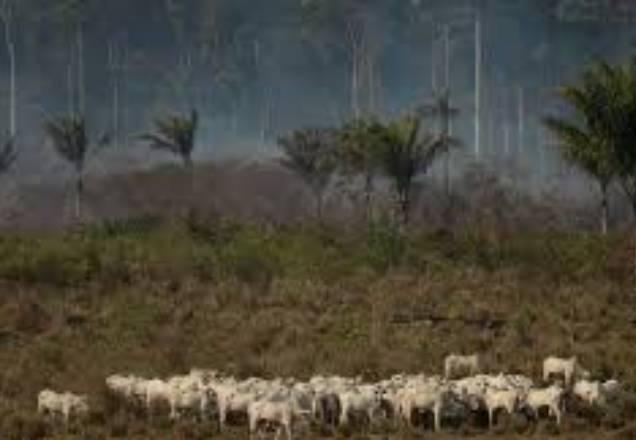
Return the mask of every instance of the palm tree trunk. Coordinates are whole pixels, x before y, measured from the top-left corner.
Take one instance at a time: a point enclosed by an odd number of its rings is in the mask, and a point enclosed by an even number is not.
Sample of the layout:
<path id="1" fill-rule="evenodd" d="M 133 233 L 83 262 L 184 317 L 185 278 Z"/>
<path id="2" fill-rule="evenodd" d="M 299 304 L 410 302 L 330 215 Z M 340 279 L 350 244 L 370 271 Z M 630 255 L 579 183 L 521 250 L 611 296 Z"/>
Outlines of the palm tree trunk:
<path id="1" fill-rule="evenodd" d="M 607 235 L 608 230 L 609 214 L 608 191 L 608 187 L 607 183 L 603 182 L 600 184 L 601 196 L 601 235 Z"/>
<path id="2" fill-rule="evenodd" d="M 82 203 L 84 186 L 83 183 L 83 174 L 81 170 L 77 172 L 76 179 L 75 203 L 75 217 L 77 222 L 81 221 L 82 217 Z"/>
<path id="3" fill-rule="evenodd" d="M 401 218 L 402 227 L 405 228 L 408 226 L 410 219 L 410 195 L 408 189 L 401 194 L 399 198 L 400 202 L 400 206 Z"/>
<path id="4" fill-rule="evenodd" d="M 186 201 L 186 209 L 189 215 L 193 211 L 194 207 L 194 169 L 193 162 L 190 155 L 183 156 L 184 167 L 186 175 L 186 187 L 185 191 Z"/>

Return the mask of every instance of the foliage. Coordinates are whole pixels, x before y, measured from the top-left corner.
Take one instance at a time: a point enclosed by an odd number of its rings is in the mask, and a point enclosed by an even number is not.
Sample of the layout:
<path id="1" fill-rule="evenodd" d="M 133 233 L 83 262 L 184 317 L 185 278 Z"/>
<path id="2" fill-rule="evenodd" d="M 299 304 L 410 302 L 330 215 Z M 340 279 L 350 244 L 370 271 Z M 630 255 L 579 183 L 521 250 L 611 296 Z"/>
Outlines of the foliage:
<path id="1" fill-rule="evenodd" d="M 309 128 L 295 131 L 278 139 L 278 144 L 283 153 L 283 157 L 280 162 L 285 167 L 297 175 L 310 189 L 316 199 L 317 216 L 321 219 L 324 192 L 328 186 L 337 167 L 336 154 L 336 131 L 332 129 L 318 128 Z"/>
<path id="2" fill-rule="evenodd" d="M 606 76 L 608 65 L 601 64 L 589 69 L 584 74 L 582 84 L 578 85 L 568 85 L 559 89 L 559 94 L 572 108 L 576 113 L 576 120 L 572 121 L 562 118 L 550 117 L 545 120 L 547 127 L 555 134 L 559 141 L 559 145 L 566 159 L 586 171 L 606 186 L 617 172 L 617 166 L 613 143 L 604 121 L 607 116 L 603 113 L 608 110 L 607 95 L 605 88 L 609 85 Z"/>
<path id="3" fill-rule="evenodd" d="M 382 144 L 380 155 L 383 173 L 393 181 L 403 222 L 407 224 L 411 201 L 411 194 L 414 180 L 419 174 L 427 172 L 429 168 L 437 158 L 448 150 L 448 144 L 429 133 L 422 131 L 421 119 L 413 114 L 407 114 L 390 123 L 383 129 Z"/>
<path id="4" fill-rule="evenodd" d="M 545 123 L 559 138 L 565 157 L 591 174 L 599 181 L 601 187 L 606 188 L 613 177 L 618 176 L 636 211 L 636 130 L 634 122 L 636 118 L 636 59 L 627 64 L 614 66 L 599 61 L 584 72 L 581 84 L 566 86 L 560 89 L 560 94 L 575 111 L 577 119 L 573 120 L 554 118 L 548 118 Z"/>
<path id="5" fill-rule="evenodd" d="M 378 121 L 371 119 L 359 119 L 346 123 L 339 131 L 339 147 L 338 154 L 341 168 L 344 173 L 350 173 L 373 176 L 379 170 L 380 166 L 379 154 L 382 144 L 382 126 Z"/>
<path id="6" fill-rule="evenodd" d="M 122 222 L 110 221 L 101 226 L 92 227 L 79 234 L 5 235 L 0 240 L 0 278 L 19 282 L 63 286 L 82 286 L 97 282 L 108 284 L 129 283 L 148 278 L 156 280 L 177 281 L 193 277 L 205 280 L 239 279 L 248 283 L 262 281 L 257 272 L 262 271 L 269 278 L 287 277 L 313 280 L 325 277 L 334 280 L 371 270 L 382 273 L 391 268 L 422 270 L 435 266 L 441 271 L 456 264 L 473 266 L 485 270 L 513 269 L 531 274 L 541 272 L 555 279 L 576 280 L 594 277 L 622 280 L 631 274 L 631 263 L 614 257 L 621 256 L 626 244 L 622 235 L 601 238 L 595 235 L 550 233 L 529 233 L 524 237 L 496 239 L 478 229 L 453 236 L 422 232 L 405 234 L 383 217 L 371 223 L 369 230 L 349 232 L 335 228 L 288 227 L 267 232 L 253 225 L 220 221 L 199 224 L 195 227 L 186 223 L 162 222 L 149 216 Z"/>
<path id="7" fill-rule="evenodd" d="M 10 138 L 6 140 L 3 146 L 0 150 L 0 173 L 6 172 L 15 162 L 17 158 L 17 154 L 15 142 L 15 138 Z"/>
<path id="8" fill-rule="evenodd" d="M 380 273 L 384 273 L 391 268 L 398 267 L 402 262 L 406 251 L 407 239 L 404 235 L 387 217 L 372 221 L 368 232 L 367 245 L 367 261 L 373 269 Z"/>
<path id="9" fill-rule="evenodd" d="M 192 110 L 189 116 L 177 115 L 170 115 L 160 118 L 155 119 L 155 125 L 156 133 L 149 133 L 141 135 L 140 139 L 149 142 L 150 147 L 154 149 L 166 151 L 181 158 L 185 166 L 191 165 L 191 156 L 195 146 L 196 133 L 198 126 L 198 111 Z"/>
<path id="10" fill-rule="evenodd" d="M 76 175 L 76 186 L 75 193 L 76 201 L 75 213 L 77 220 L 81 219 L 82 213 L 83 173 L 88 154 L 104 147 L 110 143 L 110 138 L 108 134 L 102 135 L 95 144 L 91 144 L 87 130 L 85 118 L 82 115 L 72 114 L 70 115 L 54 117 L 45 121 L 44 128 L 46 133 L 50 139 L 53 147 L 58 154 L 72 166 L 74 167 Z"/>
<path id="11" fill-rule="evenodd" d="M 88 145 L 85 127 L 85 122 L 83 118 L 76 116 L 71 116 L 67 117 L 61 117 L 56 120 L 50 120 L 45 122 L 45 130 L 49 136 L 56 151 L 60 156 L 70 163 L 79 171 L 83 168 L 86 152 Z"/>

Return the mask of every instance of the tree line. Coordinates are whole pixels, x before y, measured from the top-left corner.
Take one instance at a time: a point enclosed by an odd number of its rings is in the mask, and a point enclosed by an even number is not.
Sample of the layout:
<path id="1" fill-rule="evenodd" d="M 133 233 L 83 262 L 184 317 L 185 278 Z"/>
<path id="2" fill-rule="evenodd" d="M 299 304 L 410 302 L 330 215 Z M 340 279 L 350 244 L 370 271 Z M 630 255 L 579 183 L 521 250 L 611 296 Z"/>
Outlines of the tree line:
<path id="1" fill-rule="evenodd" d="M 461 142 L 447 133 L 448 120 L 458 112 L 450 110 L 443 96 L 431 105 L 418 107 L 392 119 L 384 120 L 371 116 L 352 119 L 339 127 L 311 127 L 294 130 L 279 137 L 280 164 L 298 176 L 314 198 L 316 218 L 322 221 L 325 193 L 337 175 L 351 182 L 357 181 L 364 205 L 365 222 L 374 219 L 377 179 L 382 177 L 390 181 L 394 197 L 392 218 L 403 227 L 409 224 L 414 182 L 419 176 L 426 174 L 437 159 L 447 154 L 451 148 L 461 146 Z M 624 64 L 611 65 L 605 62 L 598 62 L 586 68 L 578 81 L 559 88 L 557 93 L 571 109 L 566 116 L 547 116 L 543 122 L 555 135 L 562 154 L 570 163 L 584 171 L 596 181 L 600 196 L 600 231 L 607 234 L 609 223 L 609 186 L 616 181 L 626 194 L 636 215 L 636 59 Z M 75 174 L 75 214 L 77 221 L 82 219 L 83 180 L 86 162 L 113 141 L 111 134 L 89 133 L 85 116 L 75 112 L 49 117 L 44 124 L 44 130 L 57 154 L 73 167 Z M 138 137 L 153 149 L 167 151 L 180 159 L 189 181 L 188 202 L 192 204 L 193 174 L 192 154 L 195 148 L 199 117 L 197 109 L 187 113 L 175 113 L 156 118 L 153 129 Z M 7 171 L 16 160 L 16 139 L 11 136 L 0 151 L 0 172 Z M 442 119 L 438 133 L 431 129 L 434 116 Z"/>

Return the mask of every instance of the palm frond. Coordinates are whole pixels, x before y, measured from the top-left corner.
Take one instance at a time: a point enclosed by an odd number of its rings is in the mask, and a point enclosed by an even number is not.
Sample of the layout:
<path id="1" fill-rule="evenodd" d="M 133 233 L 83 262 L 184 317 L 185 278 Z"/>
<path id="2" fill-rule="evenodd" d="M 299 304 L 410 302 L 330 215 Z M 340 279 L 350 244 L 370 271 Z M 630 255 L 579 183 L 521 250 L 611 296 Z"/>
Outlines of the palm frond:
<path id="1" fill-rule="evenodd" d="M 88 147 L 88 142 L 85 121 L 83 117 L 73 115 L 69 116 L 62 116 L 50 119 L 44 122 L 44 130 L 50 139 L 55 150 L 63 159 L 70 163 L 78 170 L 83 167 Z"/>
<path id="2" fill-rule="evenodd" d="M 179 148 L 176 144 L 160 135 L 156 134 L 149 133 L 138 136 L 139 140 L 147 141 L 150 148 L 157 150 L 164 150 L 176 155 L 180 154 Z"/>
<path id="3" fill-rule="evenodd" d="M 329 181 L 336 168 L 337 162 L 336 142 L 337 133 L 332 129 L 310 128 L 295 131 L 278 139 L 278 145 L 284 154 L 280 161 L 281 165 L 296 174 L 310 187 L 314 190 L 318 190 L 326 185 Z"/>
<path id="4" fill-rule="evenodd" d="M 192 153 L 195 145 L 195 138 L 199 119 L 197 110 L 192 110 L 189 116 L 185 116 L 174 114 L 156 118 L 154 122 L 155 128 L 155 132 L 142 135 L 138 138 L 148 142 L 150 147 L 154 149 L 167 151 L 173 154 L 181 157 L 184 161 L 188 160 Z"/>
<path id="5" fill-rule="evenodd" d="M 0 173 L 4 173 L 13 165 L 17 158 L 17 153 L 15 141 L 14 137 L 10 137 L 10 138 L 6 140 L 3 146 L 0 150 Z"/>

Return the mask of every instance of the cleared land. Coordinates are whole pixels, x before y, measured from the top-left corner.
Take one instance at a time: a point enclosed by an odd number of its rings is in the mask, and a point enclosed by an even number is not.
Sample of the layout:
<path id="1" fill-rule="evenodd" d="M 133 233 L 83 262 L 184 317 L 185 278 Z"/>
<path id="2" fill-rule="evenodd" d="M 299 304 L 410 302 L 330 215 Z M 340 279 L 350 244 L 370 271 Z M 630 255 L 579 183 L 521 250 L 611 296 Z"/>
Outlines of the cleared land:
<path id="1" fill-rule="evenodd" d="M 509 236 L 475 231 L 459 233 L 413 233 L 407 239 L 394 235 L 388 227 L 378 226 L 368 233 L 313 226 L 270 228 L 220 222 L 162 222 L 147 218 L 93 227 L 78 232 L 3 236 L 0 240 L 0 276 L 3 280 L 0 303 L 0 432 L 8 439 L 41 438 L 55 431 L 35 415 L 35 395 L 44 387 L 90 394 L 94 410 L 87 424 L 74 427 L 66 438 L 208 438 L 215 435 L 215 426 L 186 421 L 174 426 L 162 418 L 151 422 L 105 397 L 104 378 L 114 372 L 164 376 L 185 372 L 195 366 L 219 369 L 238 376 L 293 376 L 305 379 L 314 373 L 361 374 L 370 381 L 399 372 L 440 372 L 444 355 L 452 351 L 481 351 L 490 371 L 520 372 L 538 378 L 541 361 L 548 354 L 577 354 L 584 365 L 600 378 L 616 377 L 633 387 L 636 383 L 636 296 L 630 236 L 620 234 L 603 239 L 583 234 L 541 233 Z M 506 438 L 559 435 L 563 438 L 635 438 L 636 405 L 628 403 L 608 413 L 584 411 L 569 415 L 560 431 L 550 423 L 528 424 L 522 419 L 504 419 L 499 430 Z M 486 429 L 472 426 L 438 436 L 445 439 L 464 434 L 487 439 Z M 420 433 L 396 432 L 391 426 L 378 426 L 371 432 L 399 438 L 419 438 Z M 245 438 L 245 428 L 240 426 L 222 438 Z"/>

